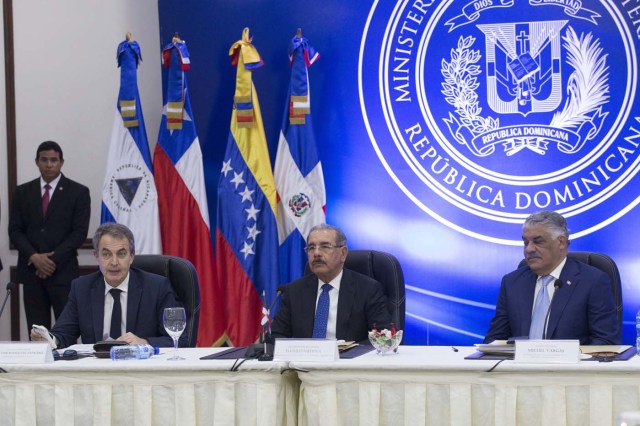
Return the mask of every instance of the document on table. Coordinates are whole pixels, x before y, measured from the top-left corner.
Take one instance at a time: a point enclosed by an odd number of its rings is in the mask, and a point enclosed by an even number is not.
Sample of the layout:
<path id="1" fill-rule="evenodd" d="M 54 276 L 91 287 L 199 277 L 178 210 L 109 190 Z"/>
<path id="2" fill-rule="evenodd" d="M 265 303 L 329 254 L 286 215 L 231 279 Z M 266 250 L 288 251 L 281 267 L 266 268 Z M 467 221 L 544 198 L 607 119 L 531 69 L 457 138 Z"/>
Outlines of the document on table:
<path id="1" fill-rule="evenodd" d="M 621 354 L 632 347 L 628 345 L 581 345 L 580 348 L 581 353 L 591 355 L 599 355 L 604 353 L 615 354 Z"/>
<path id="2" fill-rule="evenodd" d="M 515 345 L 507 342 L 506 340 L 496 340 L 488 344 L 475 344 L 476 351 L 477 350 L 484 353 L 495 354 L 515 354 Z"/>
<path id="3" fill-rule="evenodd" d="M 339 340 L 338 343 L 338 348 L 340 352 L 342 352 L 352 348 L 358 346 L 358 343 L 354 341 L 349 341 Z"/>

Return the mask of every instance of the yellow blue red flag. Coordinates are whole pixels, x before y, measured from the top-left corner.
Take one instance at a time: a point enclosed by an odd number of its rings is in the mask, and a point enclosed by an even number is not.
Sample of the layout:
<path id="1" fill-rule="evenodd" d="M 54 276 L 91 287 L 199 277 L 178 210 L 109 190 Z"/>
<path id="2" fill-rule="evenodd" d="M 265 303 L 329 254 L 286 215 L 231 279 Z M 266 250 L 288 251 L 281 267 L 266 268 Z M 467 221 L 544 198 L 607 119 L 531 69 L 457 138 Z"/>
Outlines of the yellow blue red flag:
<path id="1" fill-rule="evenodd" d="M 226 314 L 226 331 L 229 341 L 234 345 L 246 345 L 256 341 L 260 332 L 263 304 L 261 297 L 264 290 L 265 298 L 264 304 L 269 303 L 275 298 L 277 283 L 277 264 L 276 191 L 257 93 L 252 80 L 252 72 L 264 64 L 249 36 L 249 29 L 245 28 L 241 39 L 232 45 L 229 52 L 232 64 L 237 67 L 234 101 L 229 135 L 218 187 L 216 245 L 216 259 L 218 279 L 224 286 Z"/>

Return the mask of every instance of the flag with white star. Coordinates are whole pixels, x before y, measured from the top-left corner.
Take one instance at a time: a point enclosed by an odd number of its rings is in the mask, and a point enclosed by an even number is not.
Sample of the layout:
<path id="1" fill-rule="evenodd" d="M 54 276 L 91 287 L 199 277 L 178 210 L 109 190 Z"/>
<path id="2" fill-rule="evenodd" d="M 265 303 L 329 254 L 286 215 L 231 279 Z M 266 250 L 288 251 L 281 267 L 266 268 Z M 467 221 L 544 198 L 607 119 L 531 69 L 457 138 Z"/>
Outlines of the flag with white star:
<path id="1" fill-rule="evenodd" d="M 256 341 L 260 333 L 263 305 L 261 297 L 264 291 L 266 303 L 270 305 L 276 293 L 277 283 L 277 231 L 275 218 L 276 206 L 276 192 L 257 94 L 251 78 L 251 72 L 261 66 L 262 62 L 245 29 L 242 38 L 231 47 L 232 65 L 237 66 L 236 87 L 229 136 L 218 185 L 216 251 L 217 270 L 219 282 L 224 283 L 224 291 L 226 298 L 226 332 L 230 342 L 236 346 L 247 345 Z"/>
<path id="2" fill-rule="evenodd" d="M 279 239 L 279 266 L 280 282 L 284 284 L 302 277 L 307 260 L 307 256 L 304 250 L 306 239 L 312 227 L 325 222 L 326 196 L 322 167 L 317 151 L 311 116 L 310 102 L 311 98 L 308 69 L 319 57 L 318 53 L 300 33 L 291 40 L 288 51 L 290 60 L 291 72 L 287 98 L 277 152 L 274 173 L 278 196 L 277 222 Z"/>
<path id="3" fill-rule="evenodd" d="M 150 151 L 142 111 L 137 82 L 137 69 L 142 59 L 139 45 L 127 33 L 127 39 L 119 44 L 117 51 L 117 63 L 121 70 L 120 88 L 117 103 L 107 161 L 107 169 L 102 191 L 101 223 L 116 222 L 127 226 L 134 234 L 137 254 L 162 254 L 158 206 L 158 197 L 154 180 Z"/>
<path id="4" fill-rule="evenodd" d="M 186 75 L 190 65 L 189 53 L 184 42 L 176 37 L 162 51 L 163 64 L 167 71 L 166 79 L 167 85 L 164 95 L 164 109 L 157 143 L 154 154 L 155 181 L 158 192 L 162 239 L 164 254 L 182 257 L 193 263 L 198 273 L 200 288 L 200 311 L 197 341 L 198 346 L 216 346 L 224 343 L 224 302 L 215 273 L 215 266 L 204 177 L 202 154 L 193 118 Z"/>

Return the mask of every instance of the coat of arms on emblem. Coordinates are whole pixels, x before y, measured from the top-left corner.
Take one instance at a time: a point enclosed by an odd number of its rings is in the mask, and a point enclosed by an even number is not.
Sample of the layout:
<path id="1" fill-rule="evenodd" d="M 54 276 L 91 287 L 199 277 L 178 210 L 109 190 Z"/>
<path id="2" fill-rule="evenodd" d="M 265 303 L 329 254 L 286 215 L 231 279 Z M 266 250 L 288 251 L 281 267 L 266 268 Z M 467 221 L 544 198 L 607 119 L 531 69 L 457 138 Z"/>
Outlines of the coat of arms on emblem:
<path id="1" fill-rule="evenodd" d="M 306 214 L 311 208 L 311 200 L 307 195 L 303 193 L 299 193 L 291 197 L 288 203 L 289 207 L 296 217 L 300 217 Z"/>
<path id="2" fill-rule="evenodd" d="M 597 136 L 607 115 L 601 107 L 609 101 L 608 66 L 599 41 L 589 33 L 578 36 L 565 20 L 536 22 L 489 24 L 477 25 L 485 37 L 485 66 L 478 65 L 483 55 L 472 48 L 476 40 L 473 36 L 461 36 L 448 61 L 442 60 L 443 92 L 446 101 L 456 109 L 444 121 L 457 142 L 467 146 L 474 155 L 482 157 L 494 154 L 497 145 L 501 145 L 506 155 L 513 156 L 525 148 L 543 156 L 551 144 L 556 145 L 559 152 L 572 155 Z M 487 105 L 496 113 L 503 116 L 508 115 L 533 116 L 537 113 L 555 112 L 551 120 L 535 122 L 518 123 L 502 127 L 498 118 L 483 116 L 478 96 L 483 71 Z M 562 75 L 563 65 L 572 70 L 564 89 Z M 566 62 L 562 62 L 563 48 L 566 53 Z"/>

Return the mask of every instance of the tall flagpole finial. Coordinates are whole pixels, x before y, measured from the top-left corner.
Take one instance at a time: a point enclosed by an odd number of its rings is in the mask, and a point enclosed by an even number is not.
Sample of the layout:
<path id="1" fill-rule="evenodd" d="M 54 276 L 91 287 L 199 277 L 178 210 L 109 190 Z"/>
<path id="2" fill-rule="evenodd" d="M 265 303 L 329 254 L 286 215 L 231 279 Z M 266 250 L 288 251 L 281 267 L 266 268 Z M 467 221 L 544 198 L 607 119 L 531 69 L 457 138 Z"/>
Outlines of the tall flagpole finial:
<path id="1" fill-rule="evenodd" d="M 126 40 L 129 42 L 133 41 L 131 32 L 127 32 L 125 36 L 126 36 Z"/>
<path id="2" fill-rule="evenodd" d="M 179 36 L 178 32 L 175 32 L 173 37 L 172 40 L 173 43 L 180 43 L 184 41 L 180 39 Z"/>
<path id="3" fill-rule="evenodd" d="M 296 32 L 296 37 L 301 38 L 302 38 L 302 32 L 301 28 L 298 28 Z"/>
<path id="4" fill-rule="evenodd" d="M 249 37 L 249 27 L 245 27 L 243 30 L 242 37 L 242 41 L 247 43 L 251 43 L 252 41 L 252 37 Z"/>

